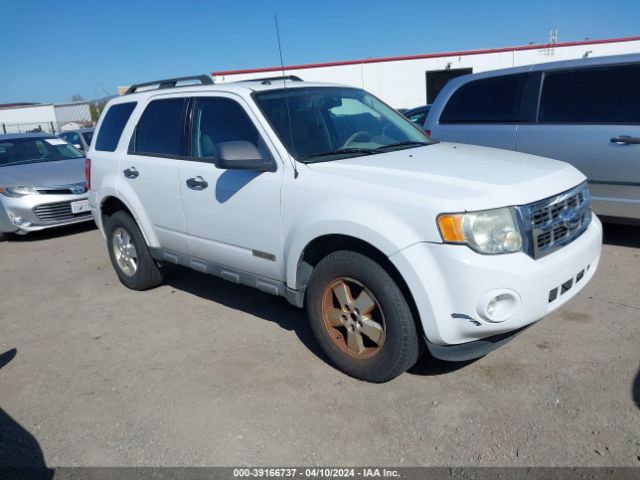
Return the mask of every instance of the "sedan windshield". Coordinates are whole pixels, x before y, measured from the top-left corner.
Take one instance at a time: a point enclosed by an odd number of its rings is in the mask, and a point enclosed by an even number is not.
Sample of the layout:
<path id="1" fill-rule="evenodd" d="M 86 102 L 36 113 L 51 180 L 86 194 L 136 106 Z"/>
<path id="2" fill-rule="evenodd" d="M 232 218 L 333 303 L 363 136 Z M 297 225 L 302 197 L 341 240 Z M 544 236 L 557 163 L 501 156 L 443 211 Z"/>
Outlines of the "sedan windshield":
<path id="1" fill-rule="evenodd" d="M 4 140 L 0 140 L 0 167 L 5 166 L 21 164 L 46 162 L 64 160 L 84 157 L 83 153 L 63 140 L 55 137 L 49 138 L 16 138 Z"/>
<path id="2" fill-rule="evenodd" d="M 336 160 L 358 156 L 378 154 L 395 150 L 419 147 L 435 143 L 427 135 L 396 111 L 365 91 L 353 88 L 331 87 L 307 87 L 265 91 L 255 94 L 256 101 L 267 118 L 290 153 L 295 159 L 305 163 Z"/>

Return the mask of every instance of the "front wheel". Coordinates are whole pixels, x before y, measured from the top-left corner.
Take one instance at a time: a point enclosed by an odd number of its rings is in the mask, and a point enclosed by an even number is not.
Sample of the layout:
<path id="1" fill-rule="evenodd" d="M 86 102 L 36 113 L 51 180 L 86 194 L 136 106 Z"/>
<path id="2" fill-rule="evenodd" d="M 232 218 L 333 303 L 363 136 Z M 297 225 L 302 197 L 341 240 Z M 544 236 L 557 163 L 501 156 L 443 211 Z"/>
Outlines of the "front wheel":
<path id="1" fill-rule="evenodd" d="M 123 211 L 118 211 L 108 218 L 106 223 L 107 243 L 111 262 L 121 282 L 130 289 L 137 290 L 146 290 L 157 286 L 162 282 L 164 275 L 162 270 L 152 257 L 143 235 L 135 221 L 130 215 Z"/>
<path id="2" fill-rule="evenodd" d="M 369 382 L 384 382 L 396 377 L 415 364 L 419 355 L 419 337 L 411 310 L 403 294 L 391 276 L 378 263 L 359 253 L 350 251 L 337 251 L 322 259 L 315 268 L 308 287 L 307 307 L 313 331 L 321 347 L 336 367 L 349 375 Z"/>

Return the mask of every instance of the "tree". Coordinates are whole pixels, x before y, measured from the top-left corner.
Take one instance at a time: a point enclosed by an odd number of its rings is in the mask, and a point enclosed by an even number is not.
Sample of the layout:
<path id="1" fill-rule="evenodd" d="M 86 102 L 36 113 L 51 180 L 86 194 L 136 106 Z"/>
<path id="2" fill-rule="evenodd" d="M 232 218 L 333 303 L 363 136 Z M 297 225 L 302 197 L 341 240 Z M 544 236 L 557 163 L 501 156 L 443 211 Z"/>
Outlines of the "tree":
<path id="1" fill-rule="evenodd" d="M 85 99 L 82 95 L 78 94 L 74 94 L 73 96 L 72 94 L 71 101 L 74 102 L 80 102 L 85 101 Z"/>
<path id="2" fill-rule="evenodd" d="M 89 106 L 92 120 L 95 122 L 98 120 L 107 102 L 108 101 L 104 99 L 102 100 L 97 100 L 92 102 Z"/>

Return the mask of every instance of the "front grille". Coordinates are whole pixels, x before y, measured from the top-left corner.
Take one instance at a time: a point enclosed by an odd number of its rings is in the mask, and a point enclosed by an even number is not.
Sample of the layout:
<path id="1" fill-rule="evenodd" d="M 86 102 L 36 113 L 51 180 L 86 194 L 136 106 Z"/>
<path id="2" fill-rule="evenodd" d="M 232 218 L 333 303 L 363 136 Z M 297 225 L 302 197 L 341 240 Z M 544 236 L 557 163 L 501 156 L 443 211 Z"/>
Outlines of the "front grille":
<path id="1" fill-rule="evenodd" d="M 83 218 L 91 216 L 91 212 L 84 212 L 73 215 L 71 208 L 71 201 L 67 201 L 63 202 L 59 202 L 37 205 L 33 210 L 39 220 L 45 223 L 53 223 Z"/>
<path id="2" fill-rule="evenodd" d="M 549 254 L 574 240 L 585 231 L 591 220 L 590 197 L 586 182 L 568 191 L 550 198 L 520 208 L 525 226 L 527 249 L 530 256 L 537 259 Z"/>

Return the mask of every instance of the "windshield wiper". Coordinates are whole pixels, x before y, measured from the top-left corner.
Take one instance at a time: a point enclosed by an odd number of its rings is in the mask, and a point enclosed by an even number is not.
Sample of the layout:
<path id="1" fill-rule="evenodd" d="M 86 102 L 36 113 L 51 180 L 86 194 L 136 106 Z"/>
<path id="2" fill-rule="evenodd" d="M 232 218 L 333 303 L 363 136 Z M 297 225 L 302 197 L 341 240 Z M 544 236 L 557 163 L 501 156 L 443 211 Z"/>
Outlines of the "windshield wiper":
<path id="1" fill-rule="evenodd" d="M 45 157 L 35 159 L 23 160 L 7 163 L 0 164 L 0 167 L 8 166 L 23 165 L 39 163 L 44 163 L 69 160 L 84 158 L 84 156 L 79 157 L 74 157 L 62 158 L 48 159 Z"/>
<path id="2" fill-rule="evenodd" d="M 19 161 L 13 162 L 0 164 L 0 167 L 5 166 L 21 165 L 24 164 L 36 163 L 38 161 L 28 160 L 21 160 L 23 161 Z"/>
<path id="3" fill-rule="evenodd" d="M 334 155 L 351 154 L 351 153 L 369 155 L 381 153 L 388 149 L 400 147 L 423 146 L 432 145 L 428 142 L 414 141 L 405 141 L 373 148 L 342 148 L 332 151 L 302 156 L 299 160 L 304 163 L 313 163 L 313 159 Z"/>
<path id="4" fill-rule="evenodd" d="M 431 145 L 431 143 L 420 141 L 402 141 L 404 142 L 400 142 L 381 146 L 382 147 L 377 147 L 375 150 L 379 151 L 388 149 L 392 148 L 401 147 L 408 146 L 406 147 L 415 146 L 426 146 Z"/>
<path id="5" fill-rule="evenodd" d="M 358 154 L 359 153 L 367 155 L 379 153 L 378 149 L 360 148 L 341 148 L 333 151 L 318 153 L 304 156 L 299 159 L 301 162 L 312 163 L 308 160 L 318 157 L 324 157 L 334 155 L 349 154 L 354 153 Z"/>

